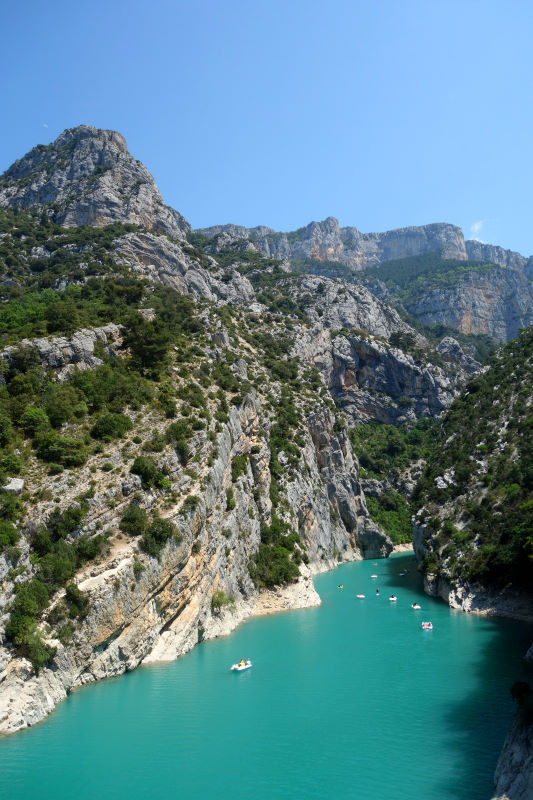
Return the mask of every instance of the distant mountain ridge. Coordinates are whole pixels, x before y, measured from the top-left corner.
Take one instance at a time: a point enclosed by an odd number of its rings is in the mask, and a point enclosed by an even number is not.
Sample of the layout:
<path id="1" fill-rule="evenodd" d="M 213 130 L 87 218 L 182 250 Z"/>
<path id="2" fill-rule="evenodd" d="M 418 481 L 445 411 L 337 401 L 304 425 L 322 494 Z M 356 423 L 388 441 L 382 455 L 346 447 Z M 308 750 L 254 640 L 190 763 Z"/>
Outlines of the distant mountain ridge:
<path id="1" fill-rule="evenodd" d="M 332 216 L 321 222 L 310 222 L 307 226 L 291 232 L 278 232 L 264 226 L 249 228 L 230 224 L 198 229 L 198 233 L 211 237 L 221 234 L 231 239 L 240 238 L 249 240 L 267 256 L 294 260 L 337 261 L 357 272 L 379 265 L 385 261 L 419 255 L 428 252 L 441 252 L 443 258 L 451 259 L 483 261 L 533 274 L 533 255 L 528 258 L 516 252 L 474 240 L 466 240 L 460 227 L 447 223 L 439 223 L 395 229 L 379 233 L 361 233 L 355 226 L 340 227 L 338 220 Z"/>

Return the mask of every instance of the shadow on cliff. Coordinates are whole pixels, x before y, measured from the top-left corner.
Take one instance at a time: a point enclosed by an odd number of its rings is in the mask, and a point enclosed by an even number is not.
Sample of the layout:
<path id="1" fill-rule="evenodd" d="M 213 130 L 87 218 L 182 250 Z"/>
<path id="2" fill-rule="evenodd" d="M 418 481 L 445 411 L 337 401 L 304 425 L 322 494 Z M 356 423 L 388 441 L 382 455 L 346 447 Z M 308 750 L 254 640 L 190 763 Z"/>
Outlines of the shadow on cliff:
<path id="1" fill-rule="evenodd" d="M 505 739 L 516 710 L 511 699 L 510 688 L 514 681 L 525 678 L 527 669 L 523 659 L 533 638 L 533 626 L 512 620 L 488 619 L 483 621 L 490 634 L 490 639 L 480 651 L 473 668 L 476 689 L 450 706 L 446 718 L 450 729 L 457 732 L 449 747 L 457 751 L 456 768 L 452 777 L 441 784 L 442 788 L 451 791 L 457 800 L 473 800 L 477 797 L 488 799 L 494 795 L 492 780 Z M 490 770 L 490 782 L 486 792 L 484 787 L 487 765 Z M 489 696 L 492 700 L 487 702 Z"/>
<path id="2" fill-rule="evenodd" d="M 469 676 L 476 688 L 451 704 L 445 717 L 445 724 L 454 734 L 449 740 L 449 753 L 453 755 L 454 770 L 437 785 L 443 796 L 453 797 L 453 800 L 489 800 L 493 795 L 493 777 L 506 736 L 517 710 L 511 698 L 510 687 L 516 680 L 526 680 L 533 684 L 532 668 L 527 667 L 523 659 L 533 640 L 533 624 L 507 619 L 482 619 L 485 630 L 484 644 L 479 650 L 472 668 L 473 675 Z M 402 556 L 380 564 L 380 586 L 395 592 L 402 587 L 419 595 L 422 607 L 424 602 L 423 581 L 416 567 L 416 559 L 412 556 Z M 509 800 L 518 800 L 511 788 L 506 795 Z M 406 569 L 408 574 L 400 578 L 399 573 Z M 462 612 L 451 610 L 452 614 L 462 615 Z M 432 710 L 428 707 L 428 719 Z"/>

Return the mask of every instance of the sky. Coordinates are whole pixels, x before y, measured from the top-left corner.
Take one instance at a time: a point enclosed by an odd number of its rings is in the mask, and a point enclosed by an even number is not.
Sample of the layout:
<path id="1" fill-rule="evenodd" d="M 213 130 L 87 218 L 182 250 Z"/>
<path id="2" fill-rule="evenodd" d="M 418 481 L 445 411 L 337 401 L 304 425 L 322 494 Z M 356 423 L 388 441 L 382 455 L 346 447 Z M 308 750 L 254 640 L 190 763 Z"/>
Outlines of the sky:
<path id="1" fill-rule="evenodd" d="M 230 222 L 250 226 L 261 224 L 280 230 L 292 230 L 330 215 L 365 232 L 446 221 L 463 227 L 465 236 L 533 255 L 533 99 L 532 0 L 333 0 L 95 0 L 0 0 L 3 35 L 0 64 L 3 121 L 0 143 L 0 172 L 38 143 L 51 143 L 64 129 L 83 123 L 122 132 L 133 155 L 148 166 L 166 201 L 197 227 Z"/>

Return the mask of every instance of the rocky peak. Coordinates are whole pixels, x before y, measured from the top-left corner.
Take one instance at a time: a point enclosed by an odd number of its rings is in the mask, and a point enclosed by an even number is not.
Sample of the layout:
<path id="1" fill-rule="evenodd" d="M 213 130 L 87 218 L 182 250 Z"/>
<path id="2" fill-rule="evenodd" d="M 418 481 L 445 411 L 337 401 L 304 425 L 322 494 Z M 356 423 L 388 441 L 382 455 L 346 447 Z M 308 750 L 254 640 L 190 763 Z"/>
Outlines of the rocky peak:
<path id="1" fill-rule="evenodd" d="M 0 207 L 40 208 L 47 211 L 57 223 L 68 226 L 87 225 L 102 226 L 116 222 L 133 223 L 181 240 L 191 227 L 178 212 L 165 205 L 153 178 L 144 165 L 130 154 L 124 137 L 115 131 L 98 129 L 87 125 L 66 130 L 51 144 L 37 146 L 11 166 L 0 179 Z"/>

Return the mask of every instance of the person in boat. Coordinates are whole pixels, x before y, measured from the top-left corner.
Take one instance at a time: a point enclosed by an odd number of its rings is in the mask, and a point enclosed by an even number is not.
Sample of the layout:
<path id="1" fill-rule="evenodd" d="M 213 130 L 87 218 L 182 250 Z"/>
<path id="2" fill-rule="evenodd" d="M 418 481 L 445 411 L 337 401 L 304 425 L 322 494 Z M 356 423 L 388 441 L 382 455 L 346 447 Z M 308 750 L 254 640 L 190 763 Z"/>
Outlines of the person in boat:
<path id="1" fill-rule="evenodd" d="M 246 663 L 244 659 L 242 657 L 238 664 L 240 666 L 245 666 Z"/>
<path id="2" fill-rule="evenodd" d="M 379 586 L 376 590 L 376 594 L 378 597 L 380 593 L 379 588 Z"/>

